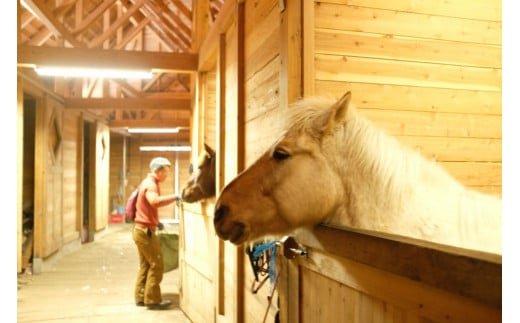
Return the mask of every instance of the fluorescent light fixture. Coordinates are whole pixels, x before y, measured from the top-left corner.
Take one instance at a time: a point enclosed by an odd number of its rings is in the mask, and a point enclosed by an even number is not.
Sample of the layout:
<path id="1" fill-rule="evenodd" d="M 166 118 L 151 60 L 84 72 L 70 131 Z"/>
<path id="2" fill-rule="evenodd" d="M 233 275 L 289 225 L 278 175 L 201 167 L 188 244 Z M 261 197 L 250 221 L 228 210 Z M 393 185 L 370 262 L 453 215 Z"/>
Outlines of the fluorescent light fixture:
<path id="1" fill-rule="evenodd" d="M 175 128 L 177 127 L 173 128 L 128 128 L 128 132 L 131 133 L 177 133 L 179 132 L 179 128 Z"/>
<path id="2" fill-rule="evenodd" d="M 168 151 L 173 152 L 177 152 L 181 151 L 182 152 L 186 152 L 191 151 L 191 146 L 140 146 L 140 151 L 157 151 L 166 152 Z"/>
<path id="3" fill-rule="evenodd" d="M 134 79 L 151 79 L 153 76 L 152 72 L 148 71 L 140 70 L 107 69 L 85 68 L 52 67 L 36 67 L 35 70 L 38 75 L 45 76 L 81 77 L 102 78 L 111 78 Z"/>

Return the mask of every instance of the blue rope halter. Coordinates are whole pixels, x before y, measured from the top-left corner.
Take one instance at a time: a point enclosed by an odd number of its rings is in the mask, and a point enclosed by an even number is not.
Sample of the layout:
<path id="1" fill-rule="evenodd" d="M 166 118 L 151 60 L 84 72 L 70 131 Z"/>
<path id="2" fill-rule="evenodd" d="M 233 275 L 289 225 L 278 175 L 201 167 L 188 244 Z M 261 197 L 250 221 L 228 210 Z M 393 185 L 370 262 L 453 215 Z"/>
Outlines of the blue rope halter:
<path id="1" fill-rule="evenodd" d="M 275 241 L 270 241 L 272 242 L 268 242 L 255 246 L 253 253 L 253 258 L 258 259 L 264 252 L 271 251 L 271 254 L 269 264 L 269 277 L 271 284 L 274 284 L 276 276 L 276 250 L 277 242 Z"/>

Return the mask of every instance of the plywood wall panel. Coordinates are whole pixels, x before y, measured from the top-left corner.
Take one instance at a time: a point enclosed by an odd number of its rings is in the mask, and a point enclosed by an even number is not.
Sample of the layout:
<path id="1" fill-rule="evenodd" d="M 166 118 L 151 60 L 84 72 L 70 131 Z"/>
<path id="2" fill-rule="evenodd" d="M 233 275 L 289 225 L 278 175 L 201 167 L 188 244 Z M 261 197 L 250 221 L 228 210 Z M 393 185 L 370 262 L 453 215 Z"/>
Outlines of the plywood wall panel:
<path id="1" fill-rule="evenodd" d="M 438 2 L 426 0 L 411 1 L 407 0 L 394 0 L 390 2 L 385 0 L 327 0 L 323 2 L 365 7 L 411 12 L 433 15 L 453 17 L 482 20 L 501 21 L 502 15 L 502 7 L 500 1 L 477 0 L 471 2 L 471 10 L 468 10 L 468 3 L 463 1 L 443 2 L 441 6 Z"/>
<path id="2" fill-rule="evenodd" d="M 380 34 L 360 32 L 345 31 L 333 29 L 317 29 L 315 33 L 315 53 L 352 56 L 360 56 L 374 58 L 423 62 L 468 66 L 497 68 L 501 68 L 501 46 L 491 45 L 475 43 L 466 43 L 454 41 L 446 41 L 390 35 L 384 33 Z"/>
<path id="3" fill-rule="evenodd" d="M 278 57 L 256 72 L 254 76 L 247 80 L 245 87 L 247 95 L 246 112 L 246 120 L 248 122 L 269 112 L 279 107 L 280 94 L 279 91 L 279 73 L 280 59 Z M 260 129 L 254 127 L 249 129 L 254 132 L 254 131 Z"/>
<path id="4" fill-rule="evenodd" d="M 441 165 L 458 180 L 463 184 L 469 186 L 484 186 L 497 187 L 502 185 L 502 163 L 498 162 L 489 162 L 485 163 L 481 162 L 466 162 L 442 162 Z"/>
<path id="5" fill-rule="evenodd" d="M 494 91 L 500 91 L 502 74 L 500 69 L 448 65 L 442 64 L 424 63 L 404 61 L 386 60 L 362 57 L 327 55 L 315 54 L 315 76 L 317 80 L 330 80 L 346 82 L 356 82 L 414 86 L 447 88 L 467 90 Z"/>
<path id="6" fill-rule="evenodd" d="M 81 149 L 79 131 L 78 126 L 80 118 L 76 112 L 65 111 L 64 115 L 63 136 L 63 178 L 64 176 L 63 189 L 63 242 L 67 243 L 79 238 L 79 229 L 81 226 L 78 214 L 80 202 L 77 198 L 78 194 L 80 179 L 78 176 L 78 167 L 80 166 L 78 158 L 78 151 Z"/>
<path id="7" fill-rule="evenodd" d="M 316 1 L 307 14 L 313 17 L 313 29 L 308 28 L 305 36 L 312 47 L 306 49 L 309 65 L 305 67 L 313 75 L 312 84 L 303 87 L 313 90 L 313 94 L 340 96 L 349 90 L 353 92 L 353 100 L 362 114 L 409 146 L 419 150 L 429 158 L 445 162 L 468 162 L 468 168 L 478 172 L 490 170 L 489 176 L 479 176 L 480 180 L 462 172 L 460 167 L 450 167 L 449 172 L 465 184 L 483 191 L 495 192 L 501 180 L 501 172 L 476 164 L 493 162 L 495 167 L 501 166 L 502 101 L 501 96 L 502 82 L 501 3 L 478 1 L 475 5 L 475 12 L 467 13 L 465 2 L 441 4 L 426 0 L 416 2 L 371 0 L 335 1 Z M 500 176 L 495 180 L 490 180 L 490 176 Z"/>
<path id="8" fill-rule="evenodd" d="M 205 93 L 205 97 L 204 104 L 205 102 L 204 113 L 205 120 L 204 125 L 204 141 L 208 144 L 214 149 L 216 149 L 216 140 L 217 136 L 216 131 L 216 107 L 217 103 L 216 86 L 216 73 L 217 72 L 214 71 L 206 73 L 206 79 L 204 91 Z"/>
<path id="9" fill-rule="evenodd" d="M 277 56 L 280 51 L 280 44 L 279 25 L 280 15 L 278 10 L 277 1 L 264 1 L 262 7 L 255 7 L 259 3 L 251 2 L 246 2 L 246 24 L 245 59 L 247 63 L 245 66 L 245 79 L 249 79 Z"/>
<path id="10" fill-rule="evenodd" d="M 444 137 L 477 138 L 487 138 L 500 139 L 502 136 L 502 118 L 498 115 L 483 115 L 452 113 L 401 111 L 386 110 L 378 109 L 360 109 L 359 112 L 367 118 L 374 124 L 386 130 L 389 134 L 397 136 L 421 136 Z"/>
<path id="11" fill-rule="evenodd" d="M 443 88 L 419 87 L 414 86 L 382 84 L 376 83 L 342 82 L 327 80 L 316 80 L 316 90 L 315 95 L 327 95 L 336 97 L 340 97 L 348 91 L 352 91 L 353 100 L 358 108 L 393 110 L 420 111 L 445 112 L 450 113 L 485 114 L 502 116 L 502 96 L 501 92 L 493 91 L 485 91 Z"/>
<path id="12" fill-rule="evenodd" d="M 433 159 L 437 161 L 478 162 L 501 162 L 502 158 L 502 139 L 459 138 L 433 137 L 413 136 L 396 136 L 400 141 L 413 148 L 421 152 L 426 158 Z"/>
<path id="13" fill-rule="evenodd" d="M 320 2 L 315 6 L 316 14 L 316 28 L 338 29 L 348 31 L 353 31 L 388 34 L 390 35 L 467 42 L 500 45 L 502 29 L 501 22 L 493 21 L 471 20 L 445 16 L 434 16 L 427 14 L 400 11 L 393 9 L 382 9 L 356 6 L 332 4 Z"/>
<path id="14" fill-rule="evenodd" d="M 372 322 L 445 322 L 448 317 L 450 322 L 500 322 L 501 316 L 500 310 L 491 306 L 487 306 L 470 299 L 454 294 L 362 264 L 347 259 L 339 258 L 316 250 L 310 258 L 300 258 L 301 286 L 303 291 L 302 298 L 308 302 L 301 304 L 301 316 L 304 322 L 357 322 L 361 323 Z M 311 296 L 321 300 L 312 302 Z"/>

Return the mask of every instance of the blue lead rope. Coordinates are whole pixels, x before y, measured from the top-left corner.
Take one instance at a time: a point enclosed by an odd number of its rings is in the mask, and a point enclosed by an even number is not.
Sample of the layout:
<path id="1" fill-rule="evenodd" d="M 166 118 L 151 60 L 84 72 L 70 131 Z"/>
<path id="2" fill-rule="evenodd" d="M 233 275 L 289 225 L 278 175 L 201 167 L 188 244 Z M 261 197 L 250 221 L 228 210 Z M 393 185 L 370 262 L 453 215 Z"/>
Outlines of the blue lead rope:
<path id="1" fill-rule="evenodd" d="M 276 241 L 271 241 L 273 242 L 268 242 L 255 246 L 253 253 L 253 258 L 257 259 L 265 252 L 270 250 L 271 252 L 269 266 L 269 277 L 271 284 L 275 284 L 276 272 Z"/>

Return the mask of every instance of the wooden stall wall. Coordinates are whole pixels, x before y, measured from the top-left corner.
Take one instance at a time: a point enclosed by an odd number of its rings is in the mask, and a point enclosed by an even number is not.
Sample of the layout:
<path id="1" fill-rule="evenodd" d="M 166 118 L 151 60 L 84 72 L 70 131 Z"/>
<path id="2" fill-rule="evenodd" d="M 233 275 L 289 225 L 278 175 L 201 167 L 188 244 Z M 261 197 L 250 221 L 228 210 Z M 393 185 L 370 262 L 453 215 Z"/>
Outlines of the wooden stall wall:
<path id="1" fill-rule="evenodd" d="M 501 194 L 501 79 L 502 71 L 501 52 L 501 1 L 461 1 L 440 4 L 434 0 L 417 3 L 406 1 L 360 1 L 326 1 L 306 2 L 305 29 L 305 95 L 341 95 L 350 89 L 361 113 L 403 142 L 442 164 L 453 176 L 466 185 L 486 193 Z"/>
<path id="2" fill-rule="evenodd" d="M 281 88 L 286 89 L 281 83 L 284 68 L 285 58 L 282 58 L 281 51 L 283 35 L 281 25 L 284 17 L 279 6 L 279 1 L 272 0 L 259 2 L 245 1 L 244 66 L 245 117 L 244 150 L 245 166 L 249 165 L 269 147 L 277 136 L 282 125 L 281 108 Z M 278 296 L 275 290 L 275 286 L 268 280 L 257 291 L 253 292 L 253 287 L 257 288 L 260 282 L 256 282 L 252 267 L 248 259 L 243 265 L 243 270 L 244 322 L 263 322 L 265 316 L 266 322 L 274 322 L 278 307 Z M 272 292 L 272 303 L 268 302 Z M 258 279 L 262 280 L 265 277 L 261 275 Z"/>
<path id="3" fill-rule="evenodd" d="M 436 160 L 463 184 L 486 193 L 501 195 L 501 2 L 477 1 L 460 1 L 456 3 L 393 1 L 332 1 L 303 1 L 303 89 L 305 95 L 330 95 L 338 97 L 350 90 L 361 113 L 409 146 L 418 149 L 428 157 Z M 284 277 L 279 290 L 281 302 L 281 322 L 501 322 L 501 259 L 486 260 L 452 254 L 427 247 L 403 243 L 319 225 L 312 230 L 300 230 L 294 233 L 298 242 L 310 251 L 310 256 L 288 261 L 280 257 L 279 269 Z M 485 267 L 486 275 L 478 274 Z"/>
<path id="4" fill-rule="evenodd" d="M 287 41 L 289 28 L 288 15 L 277 0 L 257 2 L 226 1 L 219 17 L 215 23 L 213 38 L 215 50 L 213 56 L 202 60 L 206 63 L 199 74 L 197 104 L 194 110 L 192 139 L 194 152 L 199 150 L 204 142 L 214 142 L 217 153 L 217 192 L 265 150 L 281 129 L 281 101 L 294 100 L 298 92 L 287 89 L 288 70 L 300 72 L 298 63 L 291 70 L 289 64 L 302 61 L 299 57 L 289 57 Z M 265 315 L 267 322 L 274 321 L 278 306 L 276 292 L 270 305 L 268 300 L 273 286 L 268 282 L 254 294 L 251 290 L 255 280 L 251 265 L 246 257 L 244 247 L 236 247 L 230 243 L 221 241 L 216 237 L 212 222 L 214 200 L 210 199 L 200 204 L 184 204 L 182 225 L 184 240 L 183 250 L 181 307 L 194 322 L 262 322 Z M 296 32 L 292 37 L 298 44 L 301 33 Z M 300 23 L 299 18 L 291 23 Z M 279 53 L 286 48 L 283 56 Z M 214 304 L 213 309 L 207 304 Z"/>
<path id="5" fill-rule="evenodd" d="M 215 321 L 216 301 L 216 289 L 215 284 L 216 270 L 215 265 L 218 240 L 214 231 L 212 218 L 215 199 L 211 198 L 193 203 L 183 203 L 181 218 L 182 235 L 180 253 L 181 281 L 180 303 L 181 307 L 194 322 L 211 322 Z M 193 117 L 194 125 L 191 162 L 195 169 L 198 157 L 204 143 L 208 144 L 211 148 L 216 149 L 215 119 L 216 115 L 216 72 L 212 70 L 207 72 L 201 72 L 198 77 L 197 92 L 200 96 Z"/>
<path id="6" fill-rule="evenodd" d="M 24 170 L 22 178 L 23 185 L 21 194 L 22 204 L 33 210 L 33 250 L 23 250 L 24 259 L 32 257 L 32 267 L 34 273 L 40 272 L 47 261 L 63 252 L 69 252 L 80 247 L 83 212 L 83 161 L 84 140 L 83 123 L 86 117 L 91 122 L 95 122 L 97 118 L 82 114 L 76 110 L 64 107 L 62 98 L 39 81 L 22 74 L 20 86 L 23 96 L 19 99 L 23 100 L 24 132 L 23 150 Z M 108 128 L 103 122 L 97 121 L 97 136 L 93 135 L 91 150 L 98 152 L 100 162 L 105 163 L 103 174 L 92 170 L 90 174 L 99 181 L 92 188 L 92 192 L 96 192 L 98 198 L 92 200 L 92 219 L 96 219 L 96 214 L 100 214 L 97 225 L 92 221 L 92 232 L 103 229 L 107 223 L 108 203 L 108 176 L 108 151 L 109 147 Z M 29 264 L 25 262 L 24 267 L 17 268 L 20 272 Z M 107 154 L 102 156 L 105 148 Z M 105 215 L 103 220 L 101 214 Z"/>
<path id="7" fill-rule="evenodd" d="M 82 178 L 81 164 L 82 134 L 82 125 L 83 121 L 81 116 L 78 112 L 72 111 L 66 111 L 64 114 L 63 137 L 63 174 L 64 178 L 63 189 L 63 243 L 67 244 L 76 241 L 80 235 L 81 229 L 81 224 L 82 204 L 81 193 L 79 189 Z"/>

